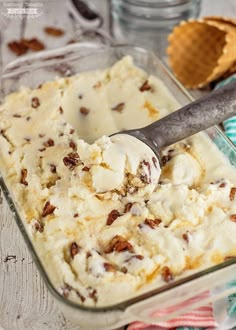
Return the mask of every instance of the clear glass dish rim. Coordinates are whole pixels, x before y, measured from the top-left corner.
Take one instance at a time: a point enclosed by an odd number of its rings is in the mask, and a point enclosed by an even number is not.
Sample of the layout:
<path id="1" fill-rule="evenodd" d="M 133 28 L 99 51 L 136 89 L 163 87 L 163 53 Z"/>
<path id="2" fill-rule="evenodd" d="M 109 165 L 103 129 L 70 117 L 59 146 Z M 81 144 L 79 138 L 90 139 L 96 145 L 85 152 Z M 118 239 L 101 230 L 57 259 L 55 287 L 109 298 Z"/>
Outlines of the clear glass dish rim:
<path id="1" fill-rule="evenodd" d="M 0 187 L 11 210 L 33 260 L 37 267 L 47 287 L 54 297 L 62 303 L 76 310 L 77 309 L 88 312 L 97 313 L 102 313 L 112 311 L 121 310 L 125 311 L 126 308 L 162 293 L 203 277 L 206 275 L 213 273 L 228 267 L 236 263 L 236 257 L 233 258 L 216 265 L 190 275 L 158 288 L 146 292 L 113 305 L 105 307 L 91 307 L 76 303 L 64 297 L 57 291 L 49 277 L 34 247 L 24 226 L 23 220 L 22 220 L 11 196 L 9 190 L 0 173 Z M 190 94 L 173 75 L 164 63 L 158 56 L 151 51 L 139 46 L 127 44 L 105 45 L 101 45 L 88 42 L 82 42 L 55 49 L 43 51 L 37 54 L 26 56 L 8 63 L 2 73 L 0 80 L 0 87 L 3 80 L 9 78 L 24 72 L 28 68 L 33 69 L 37 69 L 48 65 L 48 61 L 52 61 L 54 65 L 54 56 L 60 56 L 61 54 L 60 60 L 66 60 L 66 52 L 70 54 L 77 50 L 86 49 L 86 47 L 93 52 L 90 53 L 79 57 L 95 55 L 102 52 L 109 51 L 109 49 L 123 49 L 128 48 L 138 52 L 143 52 L 153 57 L 158 64 L 162 69 L 176 85 L 181 92 L 188 98 L 190 102 L 194 100 Z M 234 151 L 236 154 L 236 147 L 228 138 L 218 126 L 214 126 L 214 128 L 217 132 L 228 144 Z M 49 60 L 34 64 L 36 60 L 48 59 Z M 26 63 L 18 70 L 19 65 L 25 62 Z M 27 63 L 32 61 L 33 65 Z M 56 63 L 58 63 L 58 58 L 56 58 Z M 78 57 L 77 53 L 74 57 Z"/>

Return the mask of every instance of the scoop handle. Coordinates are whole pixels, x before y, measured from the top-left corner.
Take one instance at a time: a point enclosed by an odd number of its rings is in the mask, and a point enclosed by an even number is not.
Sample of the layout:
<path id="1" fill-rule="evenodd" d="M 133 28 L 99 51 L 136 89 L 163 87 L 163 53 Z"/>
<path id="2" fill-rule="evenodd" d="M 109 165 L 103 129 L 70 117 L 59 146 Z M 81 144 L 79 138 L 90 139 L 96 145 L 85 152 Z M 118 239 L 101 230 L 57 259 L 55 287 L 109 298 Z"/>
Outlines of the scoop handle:
<path id="1" fill-rule="evenodd" d="M 142 140 L 154 150 L 158 151 L 162 148 L 170 145 L 181 140 L 221 122 L 230 117 L 236 114 L 236 81 L 234 81 L 221 88 L 220 88 L 172 113 L 148 126 L 141 128 L 137 137 Z"/>

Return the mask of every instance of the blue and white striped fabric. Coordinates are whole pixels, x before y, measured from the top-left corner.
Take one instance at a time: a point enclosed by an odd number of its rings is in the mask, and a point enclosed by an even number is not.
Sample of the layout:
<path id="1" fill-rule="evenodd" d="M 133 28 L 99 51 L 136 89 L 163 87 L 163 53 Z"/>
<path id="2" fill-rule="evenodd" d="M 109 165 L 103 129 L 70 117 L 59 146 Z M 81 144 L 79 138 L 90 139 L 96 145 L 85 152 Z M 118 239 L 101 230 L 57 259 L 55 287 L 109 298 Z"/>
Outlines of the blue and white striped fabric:
<path id="1" fill-rule="evenodd" d="M 223 124 L 225 132 L 225 133 L 232 142 L 236 145 L 236 116 L 234 116 L 224 121 Z M 218 88 L 219 88 L 223 86 L 232 81 L 235 81 L 236 79 L 236 75 L 233 75 L 221 82 L 215 87 Z M 235 96 L 236 98 L 236 95 Z"/>

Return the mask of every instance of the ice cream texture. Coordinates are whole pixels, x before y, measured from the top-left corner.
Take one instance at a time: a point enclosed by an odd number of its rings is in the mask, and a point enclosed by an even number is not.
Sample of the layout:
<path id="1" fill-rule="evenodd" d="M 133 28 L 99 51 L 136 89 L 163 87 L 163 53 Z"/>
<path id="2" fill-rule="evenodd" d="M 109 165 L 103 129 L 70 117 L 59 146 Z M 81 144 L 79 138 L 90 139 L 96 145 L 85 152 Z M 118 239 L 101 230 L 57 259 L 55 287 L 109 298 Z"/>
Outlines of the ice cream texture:
<path id="1" fill-rule="evenodd" d="M 177 109 L 179 105 L 159 78 L 148 74 L 134 65 L 131 57 L 126 56 L 108 69 L 82 73 L 69 77 L 47 82 L 35 89 L 24 88 L 7 96 L 0 106 L 0 170 L 14 200 L 39 257 L 56 289 L 65 297 L 87 306 L 108 306 L 131 298 L 154 287 L 158 287 L 179 278 L 221 262 L 236 255 L 236 170 L 205 133 L 199 133 L 161 151 L 163 167 L 159 180 L 160 168 L 154 155 L 130 136 L 128 141 L 120 135 L 109 137 L 113 133 L 126 129 L 143 127 Z"/>

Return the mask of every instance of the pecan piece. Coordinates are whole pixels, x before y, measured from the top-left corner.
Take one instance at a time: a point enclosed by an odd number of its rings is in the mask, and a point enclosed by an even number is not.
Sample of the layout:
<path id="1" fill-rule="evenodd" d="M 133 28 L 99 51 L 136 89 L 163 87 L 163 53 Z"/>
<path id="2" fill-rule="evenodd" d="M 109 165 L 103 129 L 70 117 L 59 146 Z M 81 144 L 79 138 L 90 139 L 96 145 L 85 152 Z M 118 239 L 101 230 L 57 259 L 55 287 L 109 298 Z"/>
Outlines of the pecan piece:
<path id="1" fill-rule="evenodd" d="M 230 214 L 230 219 L 232 222 L 236 222 L 236 214 L 232 214 L 231 216 Z"/>
<path id="2" fill-rule="evenodd" d="M 15 41 L 13 41 L 8 43 L 8 48 L 14 53 L 18 56 L 20 56 L 26 53 L 28 48 L 23 44 L 21 42 Z"/>
<path id="3" fill-rule="evenodd" d="M 36 108 L 38 108 L 40 106 L 40 102 L 38 97 L 33 97 L 31 100 L 31 107 Z"/>
<path id="4" fill-rule="evenodd" d="M 63 34 L 64 36 L 64 30 L 63 30 L 59 28 L 48 26 L 49 27 L 45 27 L 44 30 L 45 33 L 51 36 L 58 37 L 62 36 Z"/>
<path id="5" fill-rule="evenodd" d="M 63 158 L 63 162 L 65 166 L 69 168 L 69 170 L 73 171 L 75 167 L 78 166 L 79 162 L 79 157 L 78 153 L 73 152 L 71 153 L 70 153 L 66 156 Z"/>
<path id="6" fill-rule="evenodd" d="M 107 223 L 105 224 L 110 225 L 120 216 L 120 213 L 116 210 L 112 210 L 108 215 L 107 219 Z"/>
<path id="7" fill-rule="evenodd" d="M 189 243 L 190 237 L 190 235 L 188 231 L 182 235 L 183 239 L 188 243 Z"/>
<path id="8" fill-rule="evenodd" d="M 140 255 L 134 255 L 132 256 L 126 260 L 124 261 L 127 262 L 128 262 L 132 260 L 133 259 L 143 260 L 144 258 L 144 256 Z"/>
<path id="9" fill-rule="evenodd" d="M 22 169 L 21 172 L 21 178 L 20 183 L 26 186 L 28 186 L 28 182 L 26 180 L 28 171 L 26 170 L 28 169 Z"/>
<path id="10" fill-rule="evenodd" d="M 19 114 L 14 114 L 13 117 L 17 118 L 21 118 L 21 115 Z"/>
<path id="11" fill-rule="evenodd" d="M 224 188 L 226 185 L 225 181 L 224 183 L 223 181 L 219 186 L 220 188 Z"/>
<path id="12" fill-rule="evenodd" d="M 78 290 L 75 290 L 76 295 L 80 298 L 81 302 L 83 303 L 86 299 Z"/>
<path id="13" fill-rule="evenodd" d="M 56 173 L 57 171 L 56 170 L 56 166 L 54 164 L 50 164 L 50 169 L 51 173 Z"/>
<path id="14" fill-rule="evenodd" d="M 88 108 L 84 107 L 80 107 L 80 113 L 85 116 L 87 116 L 89 114 L 90 110 Z"/>
<path id="15" fill-rule="evenodd" d="M 236 257 L 236 256 L 226 256 L 224 259 L 224 261 L 230 260 Z"/>
<path id="16" fill-rule="evenodd" d="M 60 114 L 63 114 L 64 112 L 63 108 L 60 106 L 59 109 L 58 109 Z"/>
<path id="17" fill-rule="evenodd" d="M 161 274 L 162 278 L 165 282 L 169 282 L 173 280 L 173 275 L 169 267 L 168 266 L 164 266 L 162 269 Z"/>
<path id="18" fill-rule="evenodd" d="M 125 205 L 124 213 L 126 213 L 130 211 L 133 205 L 134 204 L 130 202 Z"/>
<path id="19" fill-rule="evenodd" d="M 74 151 L 77 149 L 77 145 L 76 144 L 72 139 L 69 143 L 69 147 L 73 149 Z"/>
<path id="20" fill-rule="evenodd" d="M 89 287 L 87 288 L 89 296 L 89 297 L 94 300 L 95 304 L 97 302 L 98 298 L 97 297 L 97 293 L 96 289 L 91 288 L 93 287 Z"/>
<path id="21" fill-rule="evenodd" d="M 69 284 L 65 283 L 65 284 L 62 288 L 62 295 L 66 298 L 68 298 L 69 295 L 72 289 L 72 288 Z"/>
<path id="22" fill-rule="evenodd" d="M 119 252 L 125 251 L 127 250 L 131 252 L 133 252 L 133 247 L 126 239 L 119 235 L 116 235 L 110 242 L 108 246 L 105 248 L 104 252 L 106 253 L 110 253 L 114 251 Z"/>
<path id="23" fill-rule="evenodd" d="M 106 271 L 109 272 L 115 272 L 116 270 L 116 269 L 112 264 L 105 262 L 103 265 Z"/>
<path id="24" fill-rule="evenodd" d="M 80 250 L 80 248 L 77 244 L 76 242 L 72 242 L 71 246 L 70 247 L 70 253 L 72 260 L 74 257 L 74 256 L 78 254 Z"/>
<path id="25" fill-rule="evenodd" d="M 231 201 L 235 199 L 234 198 L 236 194 L 236 188 L 234 187 L 232 188 L 231 188 L 230 192 L 230 196 L 229 196 Z"/>
<path id="26" fill-rule="evenodd" d="M 151 229 L 155 229 L 153 228 L 158 227 L 161 222 L 161 220 L 159 219 L 150 219 L 146 218 L 144 222 L 144 224 L 148 225 Z"/>
<path id="27" fill-rule="evenodd" d="M 50 204 L 50 203 L 48 200 L 44 206 L 42 214 L 42 217 L 46 217 L 48 215 L 53 213 L 56 207 L 54 205 Z"/>
<path id="28" fill-rule="evenodd" d="M 118 104 L 112 108 L 113 111 L 122 112 L 124 108 L 125 104 L 124 102 Z"/>
<path id="29" fill-rule="evenodd" d="M 22 45 L 23 45 L 29 49 L 33 51 L 40 51 L 44 49 L 45 49 L 45 45 L 39 40 L 37 38 L 34 38 L 30 39 L 21 39 L 21 41 L 20 41 Z"/>
<path id="30" fill-rule="evenodd" d="M 170 161 L 171 157 L 169 154 L 168 155 L 164 155 L 161 159 L 161 162 L 162 166 L 166 165 L 166 163 Z"/>
<path id="31" fill-rule="evenodd" d="M 90 169 L 89 167 L 85 166 L 82 168 L 82 171 L 88 172 Z"/>
<path id="32" fill-rule="evenodd" d="M 41 233 L 44 231 L 44 226 L 41 222 L 37 221 L 38 222 L 35 222 L 34 226 L 35 230 Z"/>
<path id="33" fill-rule="evenodd" d="M 53 141 L 50 137 L 48 140 L 43 143 L 43 144 L 47 149 L 47 147 L 51 147 L 54 146 L 55 142 L 54 144 L 54 139 Z"/>
<path id="34" fill-rule="evenodd" d="M 152 89 L 152 88 L 149 84 L 148 80 L 146 80 L 139 89 L 141 92 L 148 91 Z"/>

